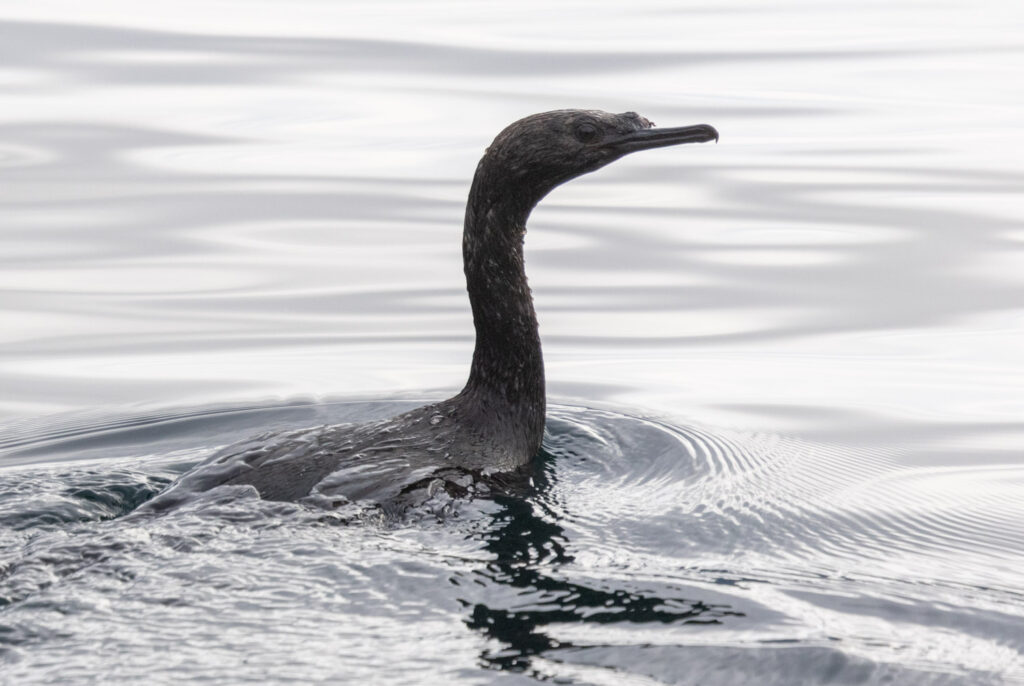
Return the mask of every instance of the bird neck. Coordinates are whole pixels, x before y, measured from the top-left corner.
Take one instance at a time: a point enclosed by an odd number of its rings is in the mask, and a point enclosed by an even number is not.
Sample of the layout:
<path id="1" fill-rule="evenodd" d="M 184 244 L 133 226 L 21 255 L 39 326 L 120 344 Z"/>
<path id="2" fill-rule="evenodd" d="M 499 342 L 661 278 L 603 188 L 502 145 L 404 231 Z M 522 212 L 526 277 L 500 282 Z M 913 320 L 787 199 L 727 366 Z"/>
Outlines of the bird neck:
<path id="1" fill-rule="evenodd" d="M 539 450 L 544 428 L 545 388 L 543 360 L 536 316 L 524 268 L 523 247 L 527 219 L 535 203 L 532 193 L 518 193 L 499 177 L 488 175 L 486 156 L 478 168 L 471 190 L 465 218 L 463 242 L 464 267 L 476 334 L 475 346 L 469 380 L 460 396 L 468 400 L 481 415 L 478 421 L 494 423 L 508 429 L 507 439 L 519 444 L 528 459 Z"/>

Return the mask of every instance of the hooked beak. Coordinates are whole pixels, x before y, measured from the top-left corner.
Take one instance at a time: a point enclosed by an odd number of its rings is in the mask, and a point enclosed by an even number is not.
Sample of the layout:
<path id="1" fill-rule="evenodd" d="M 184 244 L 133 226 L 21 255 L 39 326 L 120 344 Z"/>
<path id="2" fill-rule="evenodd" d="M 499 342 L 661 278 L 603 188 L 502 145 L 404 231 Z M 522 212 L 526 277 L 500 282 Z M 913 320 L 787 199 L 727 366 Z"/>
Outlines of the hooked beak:
<path id="1" fill-rule="evenodd" d="M 608 142 L 609 146 L 623 154 L 627 154 L 637 151 L 688 143 L 701 143 L 713 140 L 718 141 L 719 137 L 717 130 L 709 125 L 702 124 L 692 126 L 668 128 L 647 128 L 630 132 Z"/>

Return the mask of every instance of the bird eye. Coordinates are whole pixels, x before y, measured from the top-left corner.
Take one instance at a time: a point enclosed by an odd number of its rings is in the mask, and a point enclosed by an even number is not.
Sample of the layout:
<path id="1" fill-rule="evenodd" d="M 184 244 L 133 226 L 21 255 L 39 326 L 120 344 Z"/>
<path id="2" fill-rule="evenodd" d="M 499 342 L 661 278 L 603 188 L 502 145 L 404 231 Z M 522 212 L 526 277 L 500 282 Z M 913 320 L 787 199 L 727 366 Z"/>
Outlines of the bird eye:
<path id="1" fill-rule="evenodd" d="M 582 123 L 575 128 L 575 135 L 578 140 L 583 143 L 591 143 L 597 140 L 600 136 L 600 131 L 596 126 L 590 123 Z"/>

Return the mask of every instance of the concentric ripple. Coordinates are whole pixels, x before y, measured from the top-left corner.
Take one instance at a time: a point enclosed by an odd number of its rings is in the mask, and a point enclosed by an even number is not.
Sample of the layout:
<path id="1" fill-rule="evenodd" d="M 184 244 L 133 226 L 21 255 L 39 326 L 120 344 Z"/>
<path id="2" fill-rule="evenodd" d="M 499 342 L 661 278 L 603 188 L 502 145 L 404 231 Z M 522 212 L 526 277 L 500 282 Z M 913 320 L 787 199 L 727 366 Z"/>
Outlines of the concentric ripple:
<path id="1" fill-rule="evenodd" d="M 703 556 L 765 554 L 781 559 L 813 556 L 882 563 L 894 556 L 912 555 L 948 558 L 950 551 L 982 554 L 985 567 L 999 560 L 1021 559 L 1024 543 L 1019 531 L 1024 501 L 1008 482 L 1020 481 L 1024 468 L 1011 465 L 967 470 L 904 467 L 892 456 L 768 435 L 674 426 L 664 422 L 596 411 L 559 408 L 553 413 L 548 451 L 565 458 L 561 464 L 571 470 L 553 496 L 555 503 L 564 503 L 566 518 L 599 530 L 610 549 L 627 540 L 636 548 L 638 531 L 650 530 L 650 546 L 661 555 L 692 556 L 695 549 Z M 664 537 L 674 530 L 680 538 L 678 548 L 665 550 Z M 965 477 L 972 480 L 970 498 L 962 496 Z M 976 497 L 978 490 L 988 490 L 992 497 L 982 500 Z M 970 554 L 959 562 L 970 565 Z"/>

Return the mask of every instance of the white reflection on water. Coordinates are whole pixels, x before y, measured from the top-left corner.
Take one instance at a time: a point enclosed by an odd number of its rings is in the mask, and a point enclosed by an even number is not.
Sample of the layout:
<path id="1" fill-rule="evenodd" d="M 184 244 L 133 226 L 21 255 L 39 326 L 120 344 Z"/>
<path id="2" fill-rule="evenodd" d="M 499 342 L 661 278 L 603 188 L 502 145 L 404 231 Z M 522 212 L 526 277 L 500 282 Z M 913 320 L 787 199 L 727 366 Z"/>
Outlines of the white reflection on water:
<path id="1" fill-rule="evenodd" d="M 463 381 L 473 340 L 458 251 L 463 200 L 479 153 L 501 127 L 526 113 L 565 106 L 638 111 L 664 125 L 710 122 L 722 132 L 721 144 L 640 154 L 554 192 L 534 214 L 526 247 L 553 397 L 593 407 L 643 407 L 678 424 L 781 435 L 818 446 L 821 452 L 776 455 L 792 467 L 768 482 L 744 481 L 728 497 L 794 488 L 813 510 L 850 518 L 831 532 L 869 563 L 838 562 L 829 531 L 805 533 L 792 555 L 686 547 L 692 567 L 760 569 L 766 579 L 782 567 L 862 580 L 817 602 L 796 582 L 750 583 L 745 596 L 792 618 L 794 641 L 817 630 L 842 634 L 844 656 L 881 664 L 1021 674 L 1020 641 L 956 633 L 970 619 L 950 607 L 982 607 L 975 586 L 1020 591 L 1024 412 L 1024 227 L 1021 109 L 1020 3 L 794 5 L 638 3 L 332 3 L 10 4 L 0 14 L 0 419 L 17 441 L 41 437 L 42 427 L 230 403 L 249 404 L 268 398 L 440 394 Z M 921 575 L 951 583 L 946 595 L 918 597 L 913 631 L 924 631 L 927 613 L 951 612 L 929 632 L 907 640 L 894 605 L 859 623 L 840 597 L 894 604 L 887 582 L 863 580 L 868 568 L 889 581 Z M 625 628 L 581 623 L 565 627 L 595 643 L 618 644 L 628 672 L 670 682 L 678 662 L 601 633 Z M 763 665 L 781 684 L 794 682 L 773 651 L 747 647 L 717 661 Z M 597 575 L 616 554 L 587 537 L 611 526 L 603 521 L 572 534 Z M 611 504 L 596 485 L 562 515 L 567 521 L 603 506 L 626 518 L 629 500 Z M 729 623 L 701 637 L 708 653 L 759 637 Z M 610 649 L 574 654 L 583 681 L 608 678 L 583 666 L 615 662 Z M 667 626 L 648 642 L 698 648 Z M 905 542 L 908 556 L 873 554 L 878 540 Z M 651 562 L 632 531 L 626 566 Z M 638 479 L 651 503 L 660 503 L 653 482 Z"/>

